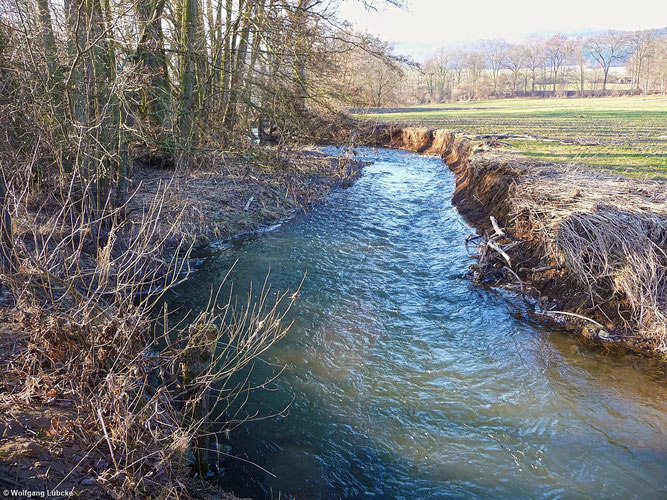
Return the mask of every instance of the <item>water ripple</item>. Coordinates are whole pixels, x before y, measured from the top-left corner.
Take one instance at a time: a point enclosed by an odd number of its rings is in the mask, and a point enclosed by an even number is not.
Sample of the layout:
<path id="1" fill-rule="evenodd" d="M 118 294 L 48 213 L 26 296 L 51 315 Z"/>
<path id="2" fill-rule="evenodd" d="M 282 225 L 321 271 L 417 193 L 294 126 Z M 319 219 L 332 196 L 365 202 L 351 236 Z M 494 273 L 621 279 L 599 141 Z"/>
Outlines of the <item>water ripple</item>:
<path id="1" fill-rule="evenodd" d="M 275 479 L 242 462 L 226 461 L 223 484 L 241 496 L 270 497 L 278 491 L 304 498 L 375 497 L 379 498 L 506 497 L 585 497 L 658 498 L 667 496 L 667 408 L 665 387 L 628 363 L 588 351 L 564 334 L 542 330 L 520 319 L 522 310 L 506 293 L 476 289 L 463 276 L 470 261 L 463 240 L 471 231 L 450 204 L 454 178 L 438 159 L 389 150 L 363 150 L 375 162 L 352 188 L 334 194 L 324 207 L 285 223 L 274 231 L 227 242 L 219 255 L 205 263 L 197 280 L 185 284 L 183 294 L 194 308 L 206 302 L 211 285 L 218 284 L 233 262 L 239 259 L 231 278 L 242 295 L 250 282 L 261 283 L 270 267 L 273 289 L 295 288 L 307 270 L 307 278 L 292 317 L 295 321 L 288 337 L 267 354 L 273 366 L 288 366 L 270 391 L 255 393 L 246 410 L 265 414 L 279 411 L 293 399 L 288 417 L 251 423 L 232 437 L 233 451 L 274 472 Z M 255 372 L 258 381 L 272 373 L 268 364 Z"/>

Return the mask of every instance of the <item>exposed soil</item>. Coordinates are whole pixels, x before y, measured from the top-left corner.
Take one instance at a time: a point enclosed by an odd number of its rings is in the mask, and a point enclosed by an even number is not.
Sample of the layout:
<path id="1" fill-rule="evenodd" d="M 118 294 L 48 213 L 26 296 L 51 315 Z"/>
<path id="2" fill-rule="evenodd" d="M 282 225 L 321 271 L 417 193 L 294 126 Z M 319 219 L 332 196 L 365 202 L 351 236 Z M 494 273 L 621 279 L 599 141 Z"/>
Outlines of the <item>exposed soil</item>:
<path id="1" fill-rule="evenodd" d="M 172 244 L 184 237 L 195 242 L 197 247 L 202 247 L 211 242 L 273 224 L 326 199 L 330 189 L 350 185 L 360 174 L 362 163 L 350 159 L 326 155 L 314 149 L 305 148 L 287 152 L 271 150 L 267 157 L 250 159 L 242 155 L 217 155 L 209 157 L 196 168 L 190 168 L 185 172 L 142 166 L 133 181 L 137 193 L 130 199 L 128 210 L 131 218 L 138 220 L 149 205 L 164 192 L 164 200 L 161 216 L 161 232 L 171 231 Z"/>

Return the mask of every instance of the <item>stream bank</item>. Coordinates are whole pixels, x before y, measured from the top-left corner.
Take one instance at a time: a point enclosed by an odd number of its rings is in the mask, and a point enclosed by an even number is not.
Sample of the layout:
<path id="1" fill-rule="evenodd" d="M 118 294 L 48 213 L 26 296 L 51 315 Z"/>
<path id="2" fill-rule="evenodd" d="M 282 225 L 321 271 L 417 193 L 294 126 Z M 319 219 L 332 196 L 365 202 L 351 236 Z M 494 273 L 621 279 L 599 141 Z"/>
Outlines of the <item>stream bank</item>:
<path id="1" fill-rule="evenodd" d="M 183 240 L 194 245 L 195 250 L 204 248 L 212 242 L 272 225 L 325 200 L 332 189 L 348 186 L 360 175 L 363 164 L 348 156 L 331 156 L 309 147 L 299 147 L 282 151 L 277 148 L 258 148 L 243 154 L 209 154 L 199 165 L 184 172 L 143 166 L 133 180 L 139 191 L 129 201 L 128 213 L 138 216 L 147 211 L 157 197 L 162 201 L 161 215 L 156 235 L 167 238 L 167 248 L 172 249 Z"/>
<path id="2" fill-rule="evenodd" d="M 231 288 L 238 297 L 257 296 L 269 270 L 271 290 L 294 290 L 306 274 L 286 321 L 292 325 L 286 337 L 268 349 L 247 380 L 256 390 L 238 415 L 258 417 L 228 434 L 229 453 L 243 460 L 224 459 L 222 487 L 243 497 L 272 498 L 277 492 L 297 498 L 475 498 L 626 497 L 658 498 L 665 487 L 665 388 L 659 361 L 629 353 L 608 354 L 590 347 L 554 324 L 531 320 L 531 308 L 512 291 L 476 287 L 466 275 L 476 250 L 464 241 L 473 230 L 452 203 L 456 177 L 438 157 L 393 149 L 358 147 L 356 156 L 371 162 L 354 186 L 332 193 L 325 205 L 298 215 L 272 231 L 248 235 L 221 243 L 192 278 L 174 290 L 174 304 L 195 312 L 207 306 L 211 291 L 223 286 L 220 303 L 225 305 Z"/>
<path id="3" fill-rule="evenodd" d="M 472 266 L 477 281 L 514 288 L 534 298 L 538 311 L 565 324 L 589 341 L 608 348 L 620 347 L 663 356 L 667 353 L 667 181 L 644 181 L 614 177 L 567 165 L 531 161 L 494 149 L 494 140 L 473 140 L 460 133 L 433 129 L 380 125 L 372 127 L 366 126 L 353 135 L 363 142 L 420 153 L 439 155 L 456 176 L 456 187 L 452 200 L 462 214 L 483 235 L 481 256 L 484 261 Z M 508 233 L 501 237 L 492 223 L 493 217 Z"/>
<path id="4" fill-rule="evenodd" d="M 601 212 L 595 202 L 613 186 L 615 199 L 630 200 L 641 220 L 646 220 L 645 212 L 655 211 L 658 226 L 647 225 L 648 230 L 661 227 L 660 192 L 632 181 L 604 179 L 604 187 L 590 185 L 591 175 L 572 172 L 565 174 L 553 165 L 528 165 L 500 155 L 488 145 L 468 140 L 465 136 L 445 131 L 384 128 L 374 144 L 441 156 L 456 175 L 456 187 L 451 197 L 465 218 L 483 233 L 493 231 L 489 216 L 493 216 L 523 244 L 514 246 L 510 258 L 520 264 L 516 272 L 524 284 L 530 284 L 539 294 L 539 308 L 581 311 L 580 301 L 586 301 L 587 289 L 570 275 L 567 268 L 534 273 L 520 268 L 537 269 L 557 260 L 558 238 L 553 239 L 555 225 L 544 233 L 535 230 L 537 222 L 554 213 L 556 202 L 568 214 L 577 213 Z M 3 384 L 3 407 L 7 409 L 2 429 L 9 430 L 0 443 L 4 452 L 2 474 L 13 481 L 6 484 L 40 488 L 47 484 L 44 472 L 50 470 L 51 477 L 68 477 L 64 485 L 86 493 L 91 497 L 108 495 L 111 487 L 113 457 L 109 455 L 103 441 L 89 455 L 73 430 L 84 429 L 90 443 L 105 438 L 97 415 L 86 415 L 89 409 L 60 386 L 50 386 L 52 373 L 41 368 L 62 370 L 63 359 L 50 359 L 39 334 L 42 328 L 54 338 L 63 339 L 59 322 L 27 309 L 18 317 L 4 310 L 3 321 L 12 325 L 5 329 L 7 341 L 2 348 Z M 267 161 L 267 168 L 252 166 L 246 161 L 219 163 L 215 160 L 185 178 L 173 172 L 146 168 L 141 174 L 142 184 L 130 209 L 132 219 L 163 192 L 165 201 L 157 232 L 160 238 L 174 231 L 202 248 L 209 241 L 269 225 L 325 198 L 332 187 L 348 185 L 358 177 L 362 162 L 307 151 L 298 155 L 300 162 L 277 164 Z M 593 311 L 582 314 L 604 325 L 610 335 L 603 340 L 598 329 L 590 333 L 591 341 L 608 347 L 620 343 L 645 350 L 660 350 L 641 342 L 632 329 L 625 329 L 613 316 L 613 305 L 630 308 L 631 304 L 611 301 Z M 543 183 L 550 198 L 536 204 L 543 208 L 536 216 L 533 209 L 521 205 L 530 189 Z M 25 379 L 19 367 L 26 353 L 42 356 L 42 367 Z M 498 271 L 491 282 L 516 285 L 511 276 L 504 276 L 500 265 L 494 261 L 490 267 Z M 20 224 L 16 235 L 30 235 L 33 228 L 26 224 L 22 234 Z M 86 352 L 91 346 L 77 346 L 78 352 Z M 580 187 L 578 192 L 572 192 L 571 182 Z M 92 265 L 95 259 L 89 258 L 81 263 Z M 28 402 L 17 406 L 17 396 Z M 625 332 L 634 332 L 631 338 L 621 337 Z M 545 190 L 541 190 L 532 196 L 545 196 Z M 56 468 L 64 471 L 58 476 L 53 475 Z M 172 190 L 164 191 L 164 185 L 172 185 Z M 103 362 L 98 376 L 105 374 Z M 513 243 L 499 241 L 504 247 Z M 40 436 L 48 436 L 47 444 Z"/>
<path id="5" fill-rule="evenodd" d="M 2 289 L 0 311 L 0 487 L 12 490 L 73 492 L 86 498 L 126 498 L 135 494 L 150 495 L 158 491 L 198 498 L 236 498 L 211 485 L 190 479 L 184 450 L 161 448 L 143 434 L 147 427 L 159 435 L 167 435 L 158 430 L 163 423 L 129 408 L 127 402 L 138 391 L 146 391 L 148 399 L 171 389 L 155 380 L 148 384 L 135 375 L 161 360 L 146 346 L 151 346 L 148 323 L 99 296 L 87 297 L 112 315 L 93 324 L 39 298 L 39 291 L 14 295 Z M 107 266 L 113 272 L 123 264 L 128 247 L 132 251 L 133 229 L 148 227 L 150 251 L 137 268 L 161 280 L 180 259 L 174 256 L 186 247 L 202 251 L 210 242 L 270 226 L 325 200 L 331 190 L 349 185 L 359 176 L 362 162 L 305 148 L 288 151 L 257 150 L 242 154 L 212 154 L 200 159 L 197 167 L 183 171 L 138 165 L 124 227 L 111 243 Z M 52 233 L 60 208 L 53 199 L 21 214 L 13 220 L 17 246 L 29 257 L 36 251 L 32 244 L 40 235 Z M 80 274 L 64 277 L 84 292 L 101 265 L 93 245 L 85 246 L 76 258 Z M 13 288 L 22 290 L 37 271 L 26 264 Z M 166 414 L 175 410 L 160 398 L 154 401 L 156 412 Z M 118 450 L 110 452 L 112 439 L 119 447 L 136 446 L 130 457 Z M 116 464 L 121 456 L 136 465 L 124 469 Z M 138 443 L 121 443 L 128 435 Z"/>

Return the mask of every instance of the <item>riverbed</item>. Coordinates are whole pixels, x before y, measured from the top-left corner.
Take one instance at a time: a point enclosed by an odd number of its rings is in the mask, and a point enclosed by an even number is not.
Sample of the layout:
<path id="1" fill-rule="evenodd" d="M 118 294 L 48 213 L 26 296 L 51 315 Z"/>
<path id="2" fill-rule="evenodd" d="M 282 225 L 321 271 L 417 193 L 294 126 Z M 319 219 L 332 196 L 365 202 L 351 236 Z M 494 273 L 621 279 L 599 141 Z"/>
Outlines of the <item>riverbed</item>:
<path id="1" fill-rule="evenodd" d="M 638 356 L 611 356 L 584 346 L 562 331 L 530 320 L 529 308 L 510 292 L 475 287 L 466 275 L 473 249 L 467 248 L 464 240 L 472 231 L 451 204 L 455 178 L 439 158 L 386 149 L 361 149 L 358 153 L 371 163 L 353 187 L 333 193 L 325 204 L 269 230 L 220 243 L 193 278 L 177 289 L 179 305 L 200 309 L 233 266 L 227 281 L 240 297 L 269 278 L 273 291 L 295 289 L 305 276 L 300 295 L 288 317 L 294 322 L 286 338 L 271 348 L 255 367 L 252 380 L 257 384 L 286 367 L 277 379 L 251 395 L 245 411 L 262 416 L 283 412 L 282 416 L 251 422 L 230 434 L 228 453 L 244 459 L 226 458 L 220 484 L 239 496 L 262 498 L 286 494 L 301 498 L 375 497 L 379 498 L 526 497 L 664 498 L 667 494 L 667 392 L 663 378 Z"/>

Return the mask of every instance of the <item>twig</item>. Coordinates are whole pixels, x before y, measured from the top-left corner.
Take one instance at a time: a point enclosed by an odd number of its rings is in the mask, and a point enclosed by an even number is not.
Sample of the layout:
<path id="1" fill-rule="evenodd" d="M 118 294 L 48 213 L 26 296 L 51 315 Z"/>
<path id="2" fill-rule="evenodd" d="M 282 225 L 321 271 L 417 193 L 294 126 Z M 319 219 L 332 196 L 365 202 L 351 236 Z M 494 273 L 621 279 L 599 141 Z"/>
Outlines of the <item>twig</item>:
<path id="1" fill-rule="evenodd" d="M 520 284 L 521 292 L 523 295 L 525 293 L 524 289 L 524 285 L 522 281 L 519 277 L 513 270 L 506 266 L 503 266 L 503 269 L 507 270 L 519 283 Z"/>
<path id="2" fill-rule="evenodd" d="M 507 262 L 510 267 L 511 265 L 511 260 L 508 254 L 501 248 L 493 242 L 489 241 L 486 245 L 491 248 L 500 254 Z"/>
<path id="3" fill-rule="evenodd" d="M 551 315 L 559 315 L 557 314 L 576 317 L 593 323 L 600 327 L 600 328 L 605 329 L 603 325 L 592 319 L 578 314 L 561 311 L 544 311 L 544 314 Z"/>
<path id="4" fill-rule="evenodd" d="M 522 243 L 522 241 L 515 241 L 503 247 L 503 250 L 506 252 L 516 247 Z"/>
<path id="5" fill-rule="evenodd" d="M 494 229 L 496 235 L 505 237 L 506 236 L 506 232 L 499 225 L 495 217 L 494 216 L 490 216 L 490 220 Z"/>
<path id="6" fill-rule="evenodd" d="M 106 427 L 102 414 L 100 406 L 97 409 L 97 413 L 108 445 L 112 460 L 115 467 L 117 473 L 119 469 L 117 462 L 114 454 L 113 449 Z"/>
<path id="7" fill-rule="evenodd" d="M 543 272 L 551 270 L 559 270 L 564 269 L 565 266 L 561 265 L 548 265 L 550 266 L 546 266 L 534 268 L 527 268 L 523 267 L 518 270 L 521 272 L 528 272 L 534 274 Z"/>

